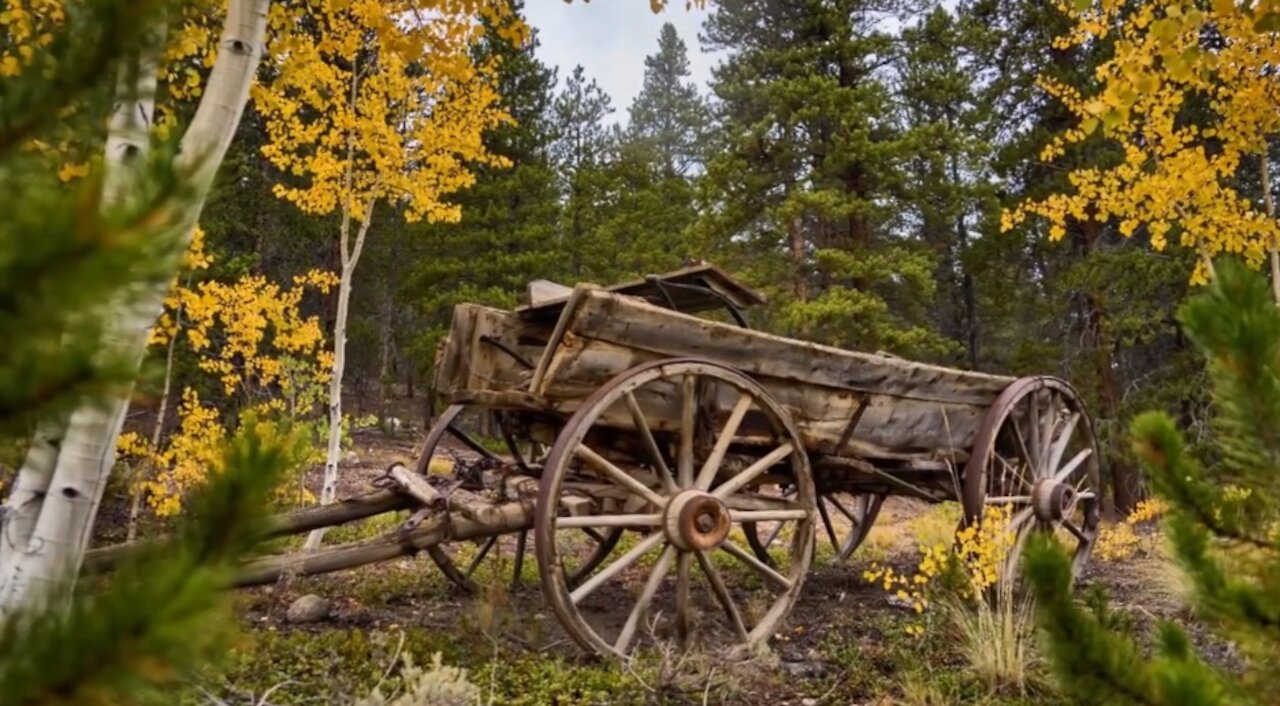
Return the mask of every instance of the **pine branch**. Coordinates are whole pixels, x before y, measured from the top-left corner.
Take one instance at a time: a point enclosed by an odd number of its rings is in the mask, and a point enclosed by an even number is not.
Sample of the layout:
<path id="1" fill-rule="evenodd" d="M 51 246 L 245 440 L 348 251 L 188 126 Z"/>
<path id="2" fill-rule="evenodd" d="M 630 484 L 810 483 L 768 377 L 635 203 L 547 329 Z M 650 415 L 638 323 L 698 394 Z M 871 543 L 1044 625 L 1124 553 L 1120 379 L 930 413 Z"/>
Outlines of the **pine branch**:
<path id="1" fill-rule="evenodd" d="M 151 548 L 125 562 L 102 593 L 78 595 L 69 610 L 32 615 L 3 627 L 0 649 L 0 704 L 116 704 L 132 702 L 180 679 L 216 655 L 228 623 L 222 615 L 237 560 L 265 535 L 264 512 L 276 481 L 291 462 L 292 440 L 250 420 L 224 453 L 224 470 L 190 501 L 192 510 L 174 540 Z"/>
<path id="2" fill-rule="evenodd" d="M 66 25 L 55 34 L 52 43 L 38 51 L 32 69 L 21 75 L 0 81 L 0 94 L 6 98 L 0 107 L 0 156 L 13 151 L 74 102 L 104 85 L 110 86 L 116 64 L 123 53 L 139 46 L 148 27 L 171 0 L 138 0 L 131 2 L 116 0 L 92 0 L 66 6 Z"/>

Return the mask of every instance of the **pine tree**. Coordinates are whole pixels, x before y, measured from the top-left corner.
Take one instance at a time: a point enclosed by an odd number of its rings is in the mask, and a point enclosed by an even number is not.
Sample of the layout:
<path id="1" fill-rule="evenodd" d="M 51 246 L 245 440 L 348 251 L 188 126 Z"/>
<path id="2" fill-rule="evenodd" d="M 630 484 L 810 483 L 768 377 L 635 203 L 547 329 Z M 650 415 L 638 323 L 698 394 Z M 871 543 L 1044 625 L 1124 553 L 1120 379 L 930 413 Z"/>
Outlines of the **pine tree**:
<path id="1" fill-rule="evenodd" d="M 1149 659 L 1131 637 L 1111 632 L 1106 624 L 1071 600 L 1071 562 L 1047 539 L 1027 548 L 1025 569 L 1036 593 L 1040 623 L 1049 640 L 1049 653 L 1064 689 L 1081 702 L 1136 704 L 1271 704 L 1280 690 L 1280 675 L 1274 670 L 1280 647 L 1280 460 L 1280 309 L 1276 308 L 1266 279 L 1235 262 L 1218 263 L 1216 282 L 1183 306 L 1178 315 L 1187 335 L 1208 360 L 1214 405 L 1213 442 L 1200 459 L 1190 451 L 1170 416 L 1156 412 L 1137 417 L 1131 427 L 1134 449 L 1149 471 L 1154 491 L 1169 505 L 1167 528 L 1175 556 L 1189 584 L 1195 609 L 1218 633 L 1238 646 L 1244 658 L 1244 674 L 1216 669 L 1195 652 L 1185 629 L 1169 621 L 1158 626 L 1155 654 Z"/>
<path id="2" fill-rule="evenodd" d="M 664 23 L 660 33 L 657 53 L 645 57 L 645 72 L 643 88 L 630 107 L 629 114 L 628 137 L 658 165 L 662 178 L 684 176 L 699 168 L 704 160 L 704 148 L 702 140 L 707 128 L 707 108 L 695 85 L 689 79 L 691 75 L 686 46 L 671 23 Z"/>
<path id="3" fill-rule="evenodd" d="M 995 117 L 980 91 L 979 65 L 966 55 L 966 26 L 941 6 L 901 33 L 903 47 L 898 94 L 902 105 L 904 138 L 908 143 L 901 193 L 911 212 L 911 228 L 933 253 L 938 291 L 932 313 L 937 330 L 964 348 L 964 364 L 971 368 L 980 367 L 980 325 L 972 248 L 982 224 L 997 204 L 991 177 Z"/>
<path id="4" fill-rule="evenodd" d="M 588 79 L 582 66 L 577 66 L 567 79 L 564 87 L 553 103 L 553 109 L 556 139 L 552 152 L 563 190 L 563 208 L 561 220 L 561 244 L 564 249 L 570 279 L 575 280 L 608 272 L 613 253 L 606 248 L 602 252 L 600 240 L 595 236 L 606 208 L 610 179 L 606 171 L 610 151 L 616 141 L 614 132 L 605 122 L 613 112 L 610 98 L 593 79 Z"/>
<path id="5" fill-rule="evenodd" d="M 772 291 L 777 302 L 775 327 L 799 336 L 870 350 L 885 349 L 917 357 L 940 354 L 952 346 L 932 331 L 927 310 L 935 288 L 932 257 L 919 242 L 898 233 L 900 209 L 893 196 L 906 143 L 895 124 L 886 66 L 896 53 L 894 38 L 880 29 L 883 21 L 902 4 L 888 0 L 812 0 L 787 4 L 727 0 L 716 5 L 704 28 L 709 48 L 731 53 L 714 71 L 713 89 L 719 100 L 716 154 L 708 166 L 705 231 L 719 242 L 740 242 L 739 256 L 752 263 L 749 275 Z"/>
<path id="6" fill-rule="evenodd" d="M 615 130 L 604 162 L 592 174 L 605 192 L 598 206 L 597 228 L 588 237 L 592 244 L 588 251 L 603 255 L 592 259 L 583 275 L 598 282 L 619 281 L 671 270 L 700 255 L 688 232 L 697 215 L 695 179 L 704 167 L 704 141 L 709 115 L 705 102 L 691 81 L 686 46 L 669 22 L 661 30 L 657 53 L 646 57 L 644 86 L 629 108 L 630 122 L 625 130 Z"/>

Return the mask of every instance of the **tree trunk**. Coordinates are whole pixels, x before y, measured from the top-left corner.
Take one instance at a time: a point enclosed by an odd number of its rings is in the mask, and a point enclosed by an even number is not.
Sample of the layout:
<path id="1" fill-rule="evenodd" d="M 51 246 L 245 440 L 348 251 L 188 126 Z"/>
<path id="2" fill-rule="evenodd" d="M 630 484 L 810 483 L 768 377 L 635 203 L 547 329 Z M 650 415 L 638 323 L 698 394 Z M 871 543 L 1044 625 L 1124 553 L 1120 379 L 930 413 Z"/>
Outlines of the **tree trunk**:
<path id="1" fill-rule="evenodd" d="M 1269 175 L 1269 149 L 1264 149 L 1260 162 L 1261 187 L 1263 192 L 1265 210 L 1270 222 L 1275 223 L 1275 205 Z M 1274 236 L 1269 244 L 1269 254 L 1273 299 L 1280 306 L 1280 244 Z"/>
<path id="2" fill-rule="evenodd" d="M 38 504 L 38 516 L 27 543 L 0 563 L 0 579 L 4 579 L 0 602 L 0 618 L 30 606 L 60 600 L 80 567 L 90 536 L 92 523 L 115 458 L 116 439 L 123 424 L 131 390 L 125 390 L 109 400 L 82 405 L 72 413 L 47 492 Z M 191 196 L 174 229 L 188 242 L 221 161 L 237 128 L 262 51 L 270 0 L 230 0 L 217 56 L 203 97 L 184 137 L 174 166 L 191 187 Z M 124 293 L 107 307 L 110 315 L 104 323 L 103 347 L 140 363 L 150 329 L 163 306 L 165 284 Z M 154 62 L 150 69 L 136 72 L 137 81 L 154 83 Z M 139 116 L 152 117 L 149 105 Z"/>
<path id="3" fill-rule="evenodd" d="M 1109 320 L 1105 308 L 1093 292 L 1085 292 L 1083 298 L 1087 334 L 1084 338 L 1093 362 L 1099 408 L 1097 413 L 1103 419 L 1119 423 L 1119 391 L 1113 364 L 1113 353 L 1114 345 L 1109 333 Z M 1117 510 L 1125 514 L 1133 509 L 1144 494 L 1140 470 L 1135 464 L 1125 461 L 1120 455 L 1112 454 L 1111 473 L 1114 503 Z M 1094 221 L 1087 221 L 1081 224 L 1085 258 L 1095 249 L 1101 233 L 1101 224 Z"/>
<path id="4" fill-rule="evenodd" d="M 139 177 L 138 167 L 144 161 L 149 148 L 156 87 L 156 56 L 150 52 L 132 55 L 122 66 L 116 80 L 115 97 L 109 119 L 104 155 L 104 179 L 102 187 L 102 202 L 104 210 L 118 207 L 135 188 Z M 70 417 L 44 420 L 40 423 L 5 505 L 3 539 L 0 543 L 0 567 L 10 567 L 26 550 L 54 475 Z M 7 570 L 0 574 L 0 596 L 11 574 Z M 153 41 L 156 52 L 163 41 Z M 158 31 L 163 32 L 163 23 Z"/>
<path id="5" fill-rule="evenodd" d="M 388 415 L 388 402 L 394 391 L 394 347 L 393 343 L 395 306 L 394 295 L 391 286 L 392 278 L 388 276 L 384 279 L 383 298 L 380 315 L 379 378 L 379 398 L 378 411 L 379 421 L 385 426 Z"/>
<path id="6" fill-rule="evenodd" d="M 799 301 L 808 301 L 808 289 L 806 273 L 806 251 L 802 218 L 796 215 L 788 223 L 788 235 L 789 245 L 793 262 L 793 293 Z"/>
<path id="7" fill-rule="evenodd" d="M 320 501 L 323 506 L 334 502 L 336 495 L 342 424 L 342 387 L 345 359 L 346 329 L 354 270 L 358 263 L 372 218 L 373 205 L 371 202 L 366 209 L 353 246 L 349 252 L 346 242 L 350 219 L 350 206 L 345 209 L 342 238 L 343 262 L 338 291 L 338 301 L 334 327 L 334 362 L 330 385 L 329 420 L 329 432 L 323 481 Z M 304 547 L 304 551 L 313 551 L 321 545 L 326 530 L 318 529 L 309 534 Z"/>

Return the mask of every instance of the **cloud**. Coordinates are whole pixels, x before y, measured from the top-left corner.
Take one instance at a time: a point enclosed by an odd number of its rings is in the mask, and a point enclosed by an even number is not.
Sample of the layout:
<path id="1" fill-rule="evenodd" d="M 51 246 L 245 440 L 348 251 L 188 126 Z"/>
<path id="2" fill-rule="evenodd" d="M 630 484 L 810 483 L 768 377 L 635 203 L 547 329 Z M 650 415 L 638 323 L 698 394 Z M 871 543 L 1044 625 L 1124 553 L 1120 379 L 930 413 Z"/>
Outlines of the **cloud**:
<path id="1" fill-rule="evenodd" d="M 693 81 L 705 86 L 715 59 L 701 52 L 696 33 L 707 11 L 699 9 L 686 10 L 681 2 L 672 2 L 665 12 L 656 14 L 651 11 L 647 0 L 597 0 L 587 3 L 580 0 L 570 3 L 559 0 L 528 0 L 525 10 L 529 23 L 537 29 L 540 42 L 538 57 L 547 64 L 559 68 L 562 79 L 577 65 L 582 65 L 587 75 L 597 81 L 613 101 L 614 121 L 625 122 L 628 108 L 643 86 L 644 57 L 655 52 L 661 25 L 671 22 L 688 48 Z"/>

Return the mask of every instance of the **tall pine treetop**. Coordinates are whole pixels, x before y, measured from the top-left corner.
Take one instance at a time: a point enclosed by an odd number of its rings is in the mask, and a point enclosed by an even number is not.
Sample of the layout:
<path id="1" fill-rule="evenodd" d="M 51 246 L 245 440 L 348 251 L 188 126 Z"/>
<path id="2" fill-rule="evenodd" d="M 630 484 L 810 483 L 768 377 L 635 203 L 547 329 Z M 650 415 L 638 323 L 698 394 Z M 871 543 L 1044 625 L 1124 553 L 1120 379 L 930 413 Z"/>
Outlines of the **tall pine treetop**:
<path id="1" fill-rule="evenodd" d="M 665 23 L 660 33 L 658 52 L 647 57 L 643 88 L 630 108 L 630 131 L 632 139 L 652 153 L 664 177 L 683 176 L 702 161 L 701 143 L 708 123 L 706 106 L 695 84 L 688 80 L 691 75 L 686 46 L 671 23 Z"/>

